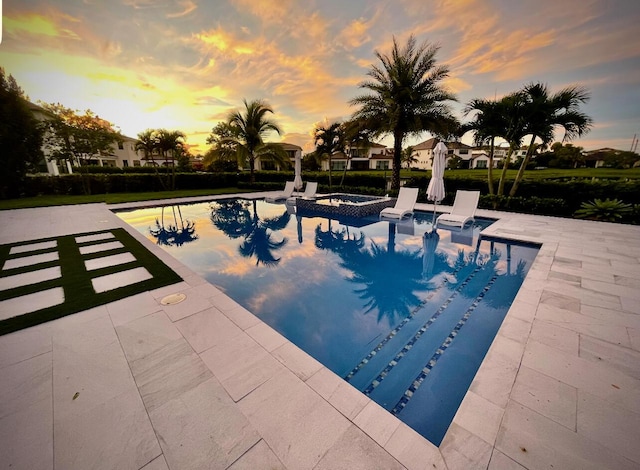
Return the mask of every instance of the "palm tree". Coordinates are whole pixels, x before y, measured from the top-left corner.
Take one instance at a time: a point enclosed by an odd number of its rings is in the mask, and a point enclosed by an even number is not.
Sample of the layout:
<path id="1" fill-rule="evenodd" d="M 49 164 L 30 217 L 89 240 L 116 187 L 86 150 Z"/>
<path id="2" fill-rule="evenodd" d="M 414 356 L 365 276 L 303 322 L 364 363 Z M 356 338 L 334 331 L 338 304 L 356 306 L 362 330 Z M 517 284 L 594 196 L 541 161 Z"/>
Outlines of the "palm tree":
<path id="1" fill-rule="evenodd" d="M 229 137 L 223 140 L 236 145 L 239 160 L 248 161 L 250 170 L 250 183 L 255 182 L 255 162 L 257 158 L 271 158 L 284 165 L 288 158 L 282 147 L 276 144 L 265 143 L 263 139 L 269 133 L 273 131 L 279 135 L 283 132 L 276 122 L 267 118 L 267 114 L 273 114 L 272 108 L 265 102 L 261 100 L 256 100 L 249 102 L 243 100 L 245 107 L 244 113 L 237 110 L 230 113 L 228 117 L 228 125 L 234 128 L 235 137 Z"/>
<path id="2" fill-rule="evenodd" d="M 171 162 L 171 179 L 170 188 L 171 190 L 175 189 L 175 158 L 183 152 L 186 137 L 185 134 L 180 131 L 171 131 L 164 129 L 159 129 L 156 133 L 156 142 L 157 148 L 161 153 L 166 162 L 168 156 Z"/>
<path id="3" fill-rule="evenodd" d="M 415 153 L 414 146 L 408 146 L 407 148 L 403 149 L 402 154 L 402 163 L 405 164 L 407 169 L 411 170 L 411 166 L 412 164 L 417 162 L 418 160 Z"/>
<path id="4" fill-rule="evenodd" d="M 154 159 L 155 152 L 157 151 L 157 147 L 156 130 L 148 129 L 137 135 L 138 140 L 135 147 L 137 151 L 142 151 L 144 155 L 144 160 L 151 161 L 151 165 L 154 167 L 155 173 L 159 180 L 162 188 L 164 191 L 166 189 L 166 185 L 158 171 L 157 165 Z"/>
<path id="5" fill-rule="evenodd" d="M 344 128 L 341 123 L 335 122 L 330 124 L 325 122 L 326 123 L 317 123 L 313 132 L 314 142 L 316 146 L 316 154 L 321 158 L 328 158 L 329 166 L 329 187 L 331 190 L 332 184 L 332 155 L 338 152 L 343 152 L 345 147 L 344 134 Z"/>
<path id="6" fill-rule="evenodd" d="M 475 112 L 474 120 L 461 126 L 460 136 L 469 131 L 474 132 L 474 141 L 475 145 L 480 146 L 488 143 L 490 147 L 489 153 L 488 172 L 488 187 L 490 196 L 494 194 L 493 172 L 495 144 L 495 139 L 503 135 L 506 127 L 504 110 L 501 106 L 502 102 L 482 99 L 475 99 L 466 104 L 464 111 L 465 115 Z"/>
<path id="7" fill-rule="evenodd" d="M 375 54 L 383 66 L 373 65 L 367 74 L 371 79 L 360 84 L 360 88 L 368 89 L 372 94 L 361 95 L 351 100 L 349 104 L 361 106 L 354 114 L 352 118 L 364 121 L 375 135 L 392 134 L 394 139 L 394 152 L 392 188 L 398 190 L 400 186 L 400 172 L 403 140 L 409 135 L 418 135 L 424 131 L 428 131 L 444 137 L 453 134 L 458 124 L 445 101 L 456 100 L 454 95 L 445 90 L 440 82 L 449 75 L 449 69 L 445 66 L 437 66 L 435 56 L 439 48 L 425 42 L 417 47 L 415 37 L 411 34 L 405 46 L 401 50 L 394 36 L 391 56 L 376 51 Z"/>
<path id="8" fill-rule="evenodd" d="M 565 130 L 562 143 L 583 135 L 589 131 L 592 125 L 592 118 L 580 111 L 580 105 L 587 102 L 590 97 L 588 92 L 585 88 L 577 86 L 571 86 L 551 95 L 546 85 L 541 83 L 532 83 L 525 86 L 522 93 L 526 102 L 525 108 L 527 121 L 524 135 L 531 135 L 531 141 L 524 159 L 521 164 L 510 192 L 508 196 L 514 196 L 533 153 L 535 140 L 540 138 L 544 147 L 553 141 L 555 127 L 561 127 Z"/>

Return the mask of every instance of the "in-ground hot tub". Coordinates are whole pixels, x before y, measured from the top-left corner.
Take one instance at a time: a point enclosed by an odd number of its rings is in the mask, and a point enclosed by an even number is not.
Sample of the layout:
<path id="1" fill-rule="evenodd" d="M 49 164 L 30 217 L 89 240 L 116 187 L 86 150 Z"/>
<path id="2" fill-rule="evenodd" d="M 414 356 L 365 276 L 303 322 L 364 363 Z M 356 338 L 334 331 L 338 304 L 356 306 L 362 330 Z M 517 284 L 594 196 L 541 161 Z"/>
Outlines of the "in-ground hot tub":
<path id="1" fill-rule="evenodd" d="M 333 193 L 313 199 L 296 198 L 296 209 L 299 214 L 318 214 L 351 217 L 355 218 L 378 214 L 385 208 L 394 206 L 395 199 L 387 197 L 359 195 L 340 193 Z"/>

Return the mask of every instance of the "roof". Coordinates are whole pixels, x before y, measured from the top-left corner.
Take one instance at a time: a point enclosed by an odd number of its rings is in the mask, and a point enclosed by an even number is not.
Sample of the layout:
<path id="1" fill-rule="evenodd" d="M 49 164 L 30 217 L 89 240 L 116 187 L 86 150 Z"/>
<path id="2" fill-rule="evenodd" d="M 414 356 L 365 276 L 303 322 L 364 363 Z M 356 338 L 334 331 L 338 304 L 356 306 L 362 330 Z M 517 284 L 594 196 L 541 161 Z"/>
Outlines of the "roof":
<path id="1" fill-rule="evenodd" d="M 414 150 L 433 150 L 435 147 L 441 140 L 436 138 L 432 138 L 418 144 L 414 146 Z M 471 149 L 472 147 L 466 144 L 459 142 L 451 141 L 453 142 L 442 142 L 446 145 L 447 149 Z"/>

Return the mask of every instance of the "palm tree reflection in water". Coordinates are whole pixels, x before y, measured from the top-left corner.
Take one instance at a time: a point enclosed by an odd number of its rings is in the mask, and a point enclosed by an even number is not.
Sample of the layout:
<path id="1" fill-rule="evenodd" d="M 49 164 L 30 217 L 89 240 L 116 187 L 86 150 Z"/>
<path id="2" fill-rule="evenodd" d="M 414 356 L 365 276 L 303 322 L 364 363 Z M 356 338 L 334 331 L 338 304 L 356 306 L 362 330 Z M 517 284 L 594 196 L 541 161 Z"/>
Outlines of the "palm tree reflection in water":
<path id="1" fill-rule="evenodd" d="M 411 251 L 403 250 L 398 252 L 395 248 L 395 223 L 389 223 L 389 235 L 386 249 L 372 241 L 369 248 L 365 243 L 366 238 L 362 232 L 358 235 L 350 235 L 347 228 L 332 230 L 330 220 L 328 230 L 324 231 L 319 224 L 315 231 L 315 243 L 317 248 L 330 250 L 341 257 L 341 266 L 351 272 L 353 276 L 347 277 L 348 281 L 363 286 L 353 291 L 365 302 L 365 314 L 378 310 L 378 323 L 385 317 L 391 325 L 409 316 L 414 307 L 420 304 L 421 300 L 415 292 L 423 290 L 426 283 L 422 276 L 422 256 L 420 250 Z"/>
<path id="2" fill-rule="evenodd" d="M 156 240 L 158 245 L 171 246 L 181 246 L 196 240 L 200 237 L 196 234 L 195 222 L 183 219 L 179 204 L 171 207 L 173 215 L 173 223 L 165 224 L 164 215 L 167 206 L 161 207 L 161 215 L 160 219 L 156 218 L 155 228 L 150 228 L 149 232 Z M 180 224 L 177 223 L 179 217 Z"/>
<path id="3" fill-rule="evenodd" d="M 211 220 L 215 227 L 220 230 L 231 239 L 244 238 L 238 249 L 241 256 L 249 258 L 256 257 L 256 265 L 262 264 L 268 267 L 275 267 L 281 261 L 273 253 L 285 246 L 288 240 L 285 236 L 279 242 L 272 239 L 273 232 L 284 230 L 290 220 L 290 214 L 286 211 L 280 216 L 262 219 L 258 215 L 256 201 L 233 200 L 217 202 L 211 206 Z"/>
<path id="4" fill-rule="evenodd" d="M 433 250 L 427 252 L 426 247 L 414 251 L 408 250 L 396 250 L 396 223 L 389 222 L 389 234 L 386 248 L 372 241 L 367 247 L 366 237 L 362 232 L 350 235 L 348 227 L 332 228 L 330 219 L 328 229 L 323 231 L 321 223 L 315 230 L 315 247 L 336 253 L 341 259 L 340 266 L 352 272 L 347 281 L 363 286 L 353 290 L 364 302 L 365 315 L 377 309 L 379 322 L 385 317 L 391 326 L 411 316 L 418 306 L 424 304 L 425 300 L 420 297 L 420 292 L 436 290 L 446 283 L 449 289 L 455 289 L 478 270 L 495 274 L 502 254 L 492 243 L 489 253 L 479 252 L 479 244 L 476 250 L 468 252 L 460 248 L 452 262 L 446 252 Z M 510 272 L 509 262 L 507 262 L 507 272 L 503 277 L 505 282 L 521 283 L 524 277 L 526 262 L 520 262 L 515 273 Z M 463 290 L 459 293 L 465 297 L 470 295 Z M 499 297 L 491 300 L 495 303 L 500 303 Z M 511 245 L 506 245 L 509 253 Z M 425 270 L 425 263 L 430 266 Z"/>

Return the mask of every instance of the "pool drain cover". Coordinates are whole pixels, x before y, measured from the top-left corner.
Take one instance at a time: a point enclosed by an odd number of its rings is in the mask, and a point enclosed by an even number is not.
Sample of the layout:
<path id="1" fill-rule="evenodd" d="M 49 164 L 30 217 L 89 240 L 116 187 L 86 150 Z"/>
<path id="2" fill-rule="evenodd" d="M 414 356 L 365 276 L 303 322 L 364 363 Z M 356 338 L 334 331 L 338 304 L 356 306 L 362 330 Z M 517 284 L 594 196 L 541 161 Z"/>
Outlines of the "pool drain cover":
<path id="1" fill-rule="evenodd" d="M 164 305 L 174 305 L 179 303 L 186 299 L 186 295 L 182 293 L 176 293 L 178 294 L 173 294 L 166 296 L 161 300 L 161 304 Z"/>

